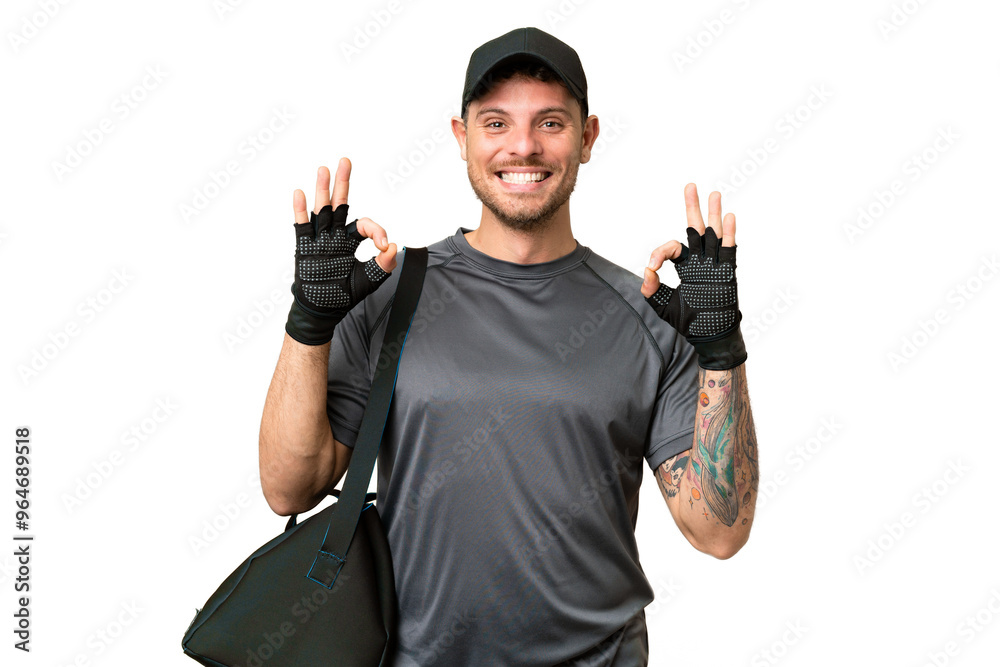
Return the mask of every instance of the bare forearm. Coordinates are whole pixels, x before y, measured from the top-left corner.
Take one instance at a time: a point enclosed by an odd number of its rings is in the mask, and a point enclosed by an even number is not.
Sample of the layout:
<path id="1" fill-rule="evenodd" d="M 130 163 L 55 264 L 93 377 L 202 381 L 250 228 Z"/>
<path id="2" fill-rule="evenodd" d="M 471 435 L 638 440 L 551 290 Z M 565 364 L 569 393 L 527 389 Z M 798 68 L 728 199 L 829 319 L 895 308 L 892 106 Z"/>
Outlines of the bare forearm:
<path id="1" fill-rule="evenodd" d="M 300 344 L 285 333 L 283 345 L 266 399 L 261 423 L 259 443 L 260 470 L 262 489 L 269 504 L 278 514 L 287 514 L 313 506 L 325 493 L 335 467 L 333 439 L 326 413 L 326 402 L 330 343 L 314 346 Z"/>
<path id="2" fill-rule="evenodd" d="M 701 550 L 721 558 L 726 558 L 736 553 L 747 541 L 754 517 L 759 477 L 757 444 L 746 381 L 745 364 L 725 371 L 699 369 L 699 392 L 694 439 L 692 449 L 665 462 L 657 471 L 657 477 L 668 503 L 673 502 L 678 525 L 692 544 Z"/>

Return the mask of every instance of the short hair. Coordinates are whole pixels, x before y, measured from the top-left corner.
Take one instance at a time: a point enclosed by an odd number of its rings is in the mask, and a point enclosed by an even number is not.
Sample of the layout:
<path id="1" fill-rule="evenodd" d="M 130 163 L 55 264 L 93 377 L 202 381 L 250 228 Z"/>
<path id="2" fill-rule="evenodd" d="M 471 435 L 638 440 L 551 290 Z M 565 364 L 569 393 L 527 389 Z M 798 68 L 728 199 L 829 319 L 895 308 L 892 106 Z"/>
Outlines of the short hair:
<path id="1" fill-rule="evenodd" d="M 543 82 L 556 81 L 569 91 L 569 88 L 563 79 L 550 68 L 540 61 L 530 57 L 521 56 L 509 59 L 491 70 L 477 85 L 462 114 L 463 123 L 467 124 L 469 107 L 473 101 L 477 100 L 489 93 L 497 84 L 517 76 L 527 76 Z M 570 91 L 571 96 L 578 101 L 582 114 L 581 120 L 584 125 L 589 112 L 587 101 L 578 98 Z"/>

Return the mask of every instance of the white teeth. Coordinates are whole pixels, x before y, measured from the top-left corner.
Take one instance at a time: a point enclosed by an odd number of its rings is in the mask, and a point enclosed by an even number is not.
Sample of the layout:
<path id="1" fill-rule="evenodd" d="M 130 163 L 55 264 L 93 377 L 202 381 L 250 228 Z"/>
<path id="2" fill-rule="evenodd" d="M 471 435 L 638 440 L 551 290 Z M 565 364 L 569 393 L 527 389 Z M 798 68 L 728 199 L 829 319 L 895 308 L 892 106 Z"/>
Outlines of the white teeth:
<path id="1" fill-rule="evenodd" d="M 501 172 L 501 177 L 504 182 L 511 183 L 520 184 L 532 182 L 537 182 L 542 180 L 546 177 L 546 172 L 533 172 L 529 173 L 513 172 Z"/>

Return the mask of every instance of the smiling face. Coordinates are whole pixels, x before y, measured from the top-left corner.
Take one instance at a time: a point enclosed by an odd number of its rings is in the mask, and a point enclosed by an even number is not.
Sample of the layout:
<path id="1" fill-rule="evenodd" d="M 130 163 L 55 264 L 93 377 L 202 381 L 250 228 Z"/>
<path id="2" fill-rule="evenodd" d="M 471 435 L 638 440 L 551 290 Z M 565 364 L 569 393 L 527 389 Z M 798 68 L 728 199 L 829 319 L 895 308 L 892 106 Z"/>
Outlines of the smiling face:
<path id="1" fill-rule="evenodd" d="M 468 126 L 453 120 L 453 128 L 460 144 L 473 190 L 497 221 L 512 230 L 528 233 L 544 228 L 559 214 L 568 215 L 568 200 L 575 186 L 579 165 L 590 160 L 590 151 L 597 134 L 597 118 L 592 116 L 586 127 L 581 124 L 581 107 L 565 86 L 555 81 L 544 82 L 524 75 L 517 75 L 496 85 L 485 95 L 468 105 Z"/>

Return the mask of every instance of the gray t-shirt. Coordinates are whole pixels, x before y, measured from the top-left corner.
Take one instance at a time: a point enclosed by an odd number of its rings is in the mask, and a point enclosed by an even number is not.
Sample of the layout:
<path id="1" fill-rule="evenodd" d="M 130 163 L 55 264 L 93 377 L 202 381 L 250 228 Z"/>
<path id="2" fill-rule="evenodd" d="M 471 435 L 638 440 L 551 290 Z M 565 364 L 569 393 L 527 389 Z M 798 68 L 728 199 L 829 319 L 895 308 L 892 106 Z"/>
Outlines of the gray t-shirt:
<path id="1" fill-rule="evenodd" d="M 649 307 L 639 291 L 641 279 L 579 244 L 572 253 L 546 263 L 518 264 L 493 258 L 471 247 L 461 226 L 454 235 L 430 245 L 427 273 L 403 353 L 378 461 L 378 505 L 392 552 L 400 611 L 398 665 L 555 665 L 603 642 L 653 600 L 653 592 L 641 568 L 635 537 L 643 457 L 651 469 L 692 446 L 697 395 L 697 361 L 692 345 Z M 398 278 L 398 270 L 337 326 L 331 347 L 327 409 L 334 438 L 354 447 Z"/>

